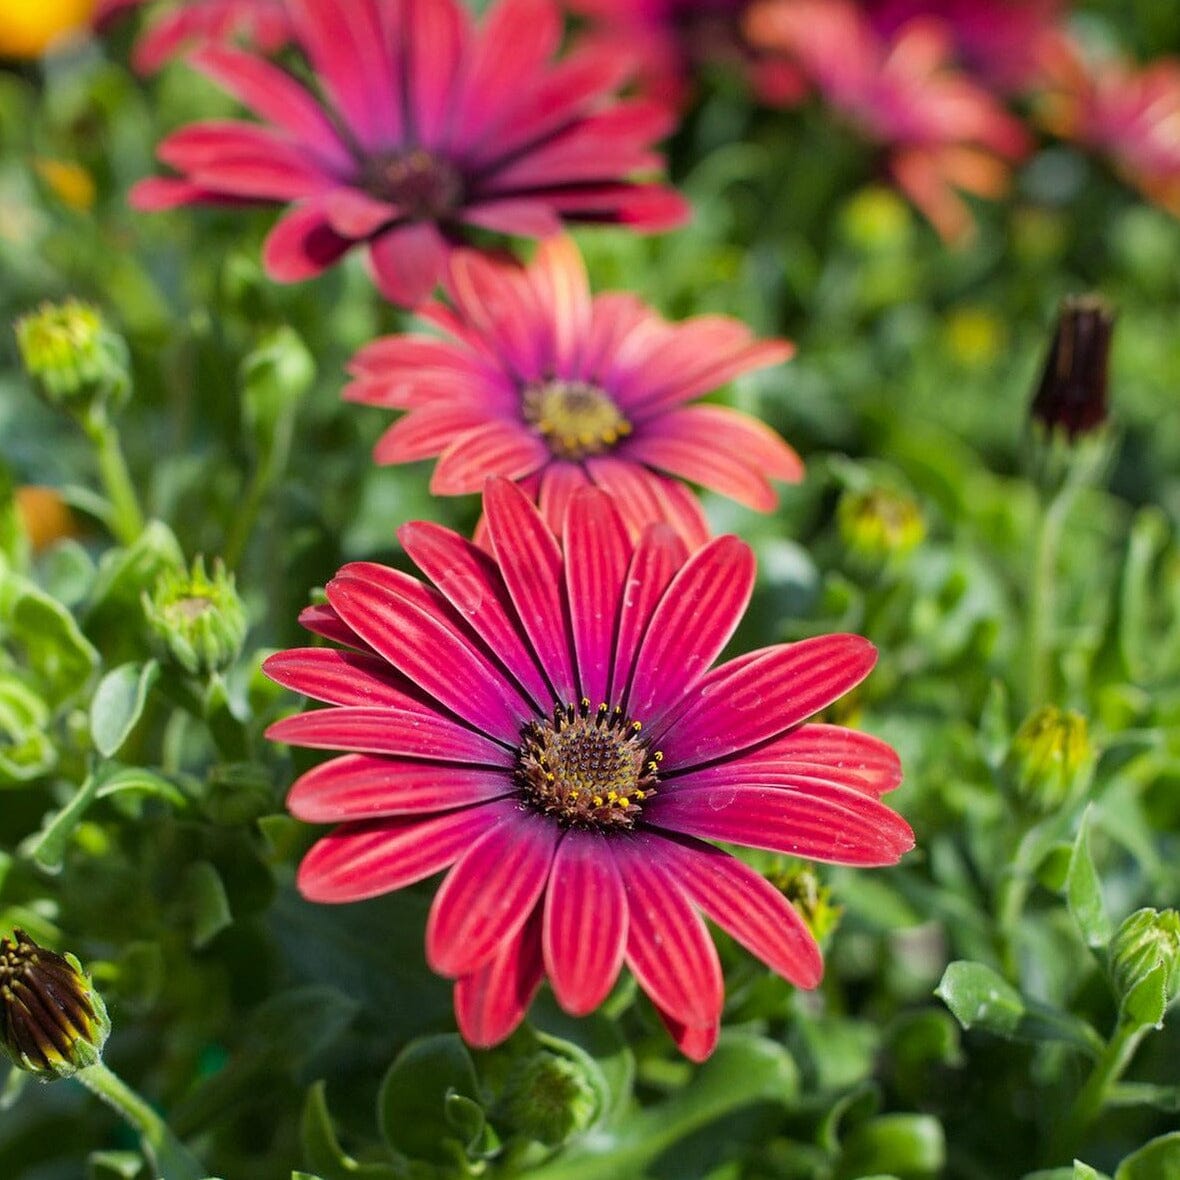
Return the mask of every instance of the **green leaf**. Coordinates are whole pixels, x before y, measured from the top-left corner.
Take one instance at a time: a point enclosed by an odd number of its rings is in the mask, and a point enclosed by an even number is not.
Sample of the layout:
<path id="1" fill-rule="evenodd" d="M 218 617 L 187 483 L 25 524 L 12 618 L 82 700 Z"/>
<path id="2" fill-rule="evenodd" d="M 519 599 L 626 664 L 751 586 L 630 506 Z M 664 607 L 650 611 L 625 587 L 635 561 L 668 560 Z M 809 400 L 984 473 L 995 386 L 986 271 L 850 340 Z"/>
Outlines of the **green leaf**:
<path id="1" fill-rule="evenodd" d="M 1166 964 L 1160 963 L 1135 984 L 1123 999 L 1120 1015 L 1121 1020 L 1135 1028 L 1159 1027 L 1163 1021 L 1168 1002 L 1167 983 L 1168 969 Z"/>
<path id="2" fill-rule="evenodd" d="M 304 1103 L 300 1124 L 300 1136 L 305 1158 L 316 1173 L 314 1180 L 397 1180 L 402 1174 L 390 1166 L 379 1164 L 362 1164 L 344 1152 L 335 1134 L 326 1100 L 325 1082 L 317 1081 L 309 1090 Z M 308 1174 L 295 1172 L 291 1180 Z"/>
<path id="3" fill-rule="evenodd" d="M 1089 848 L 1089 830 L 1093 808 L 1091 803 L 1083 814 L 1068 866 L 1065 888 L 1068 907 L 1087 945 L 1093 948 L 1101 948 L 1109 942 L 1113 931 L 1110 920 L 1106 913 L 1101 891 L 1101 886 Z"/>
<path id="4" fill-rule="evenodd" d="M 234 922 L 224 884 L 216 868 L 207 861 L 199 861 L 190 865 L 185 871 L 182 892 L 183 899 L 190 916 L 192 945 L 197 949 L 203 948 L 219 933 Z"/>
<path id="5" fill-rule="evenodd" d="M 123 793 L 138 793 L 160 798 L 179 808 L 187 807 L 188 800 L 177 786 L 161 775 L 147 768 L 113 766 L 100 776 L 97 798 L 104 798 Z"/>
<path id="6" fill-rule="evenodd" d="M 415 1040 L 405 1047 L 387 1071 L 378 1095 L 378 1116 L 381 1133 L 391 1148 L 406 1158 L 453 1165 L 464 1151 L 447 1116 L 447 1099 L 456 1094 L 477 1103 L 479 1095 L 479 1086 L 471 1056 L 460 1038 L 454 1034 L 441 1034 Z"/>
<path id="7" fill-rule="evenodd" d="M 88 1180 L 133 1180 L 140 1174 L 144 1164 L 143 1156 L 136 1152 L 110 1150 L 112 1151 L 97 1151 L 90 1154 L 87 1160 Z"/>
<path id="8" fill-rule="evenodd" d="M 1172 1132 L 1155 1139 L 1123 1160 L 1115 1174 L 1114 1180 L 1180 1180 L 1180 1132 Z"/>
<path id="9" fill-rule="evenodd" d="M 873 1173 L 895 1173 L 907 1176 L 936 1175 L 945 1165 L 946 1151 L 945 1136 L 939 1121 L 931 1116 L 907 1114 L 889 1114 L 876 1117 L 857 1126 L 846 1138 L 836 1174 L 837 1178 L 852 1180 Z"/>
<path id="10" fill-rule="evenodd" d="M 1026 1174 L 1021 1180 L 1110 1180 L 1107 1176 L 1079 1160 L 1075 1160 L 1072 1167 L 1063 1167 L 1037 1171 Z"/>
<path id="11" fill-rule="evenodd" d="M 91 703 L 90 714 L 90 732 L 96 748 L 104 757 L 112 757 L 124 744 L 142 715 L 150 689 L 159 675 L 159 665 L 154 659 L 143 664 L 131 663 L 124 664 L 107 674 L 100 682 Z"/>
<path id="12" fill-rule="evenodd" d="M 60 870 L 68 843 L 82 817 L 97 797 L 97 780 L 92 776 L 87 778 L 69 802 L 62 808 L 46 817 L 42 830 L 24 842 L 21 848 L 22 852 L 33 859 L 46 871 L 55 872 Z"/>

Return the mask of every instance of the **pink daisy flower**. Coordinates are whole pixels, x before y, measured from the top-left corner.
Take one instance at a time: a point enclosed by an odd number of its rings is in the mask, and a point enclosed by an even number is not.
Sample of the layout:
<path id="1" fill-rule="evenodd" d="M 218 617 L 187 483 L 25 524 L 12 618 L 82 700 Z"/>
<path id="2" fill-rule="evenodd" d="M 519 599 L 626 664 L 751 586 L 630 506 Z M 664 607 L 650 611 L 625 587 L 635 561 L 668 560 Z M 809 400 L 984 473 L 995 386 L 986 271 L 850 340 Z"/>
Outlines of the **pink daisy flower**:
<path id="1" fill-rule="evenodd" d="M 759 99 L 777 106 L 799 99 L 804 89 L 797 71 L 783 60 L 754 50 L 742 33 L 742 19 L 752 0 L 566 0 L 571 9 L 590 18 L 592 35 L 635 57 L 644 92 L 680 108 L 690 99 L 693 79 L 703 65 L 711 63 L 734 66 L 745 74 Z"/>
<path id="2" fill-rule="evenodd" d="M 643 230 L 664 230 L 684 221 L 688 207 L 678 195 L 662 186 L 633 182 L 629 176 L 657 169 L 661 159 L 650 147 L 672 127 L 672 114 L 659 103 L 611 98 L 628 69 L 618 56 L 588 46 L 553 64 L 563 27 L 552 0 L 497 0 L 478 29 L 458 0 L 285 0 L 298 42 L 313 68 L 322 98 L 276 66 L 237 50 L 207 46 L 189 60 L 240 100 L 265 122 L 213 121 L 185 127 L 162 142 L 159 157 L 181 175 L 142 182 L 132 192 L 132 204 L 145 210 L 208 202 L 294 202 L 267 239 L 264 263 L 278 281 L 301 281 L 325 270 L 355 246 L 365 245 L 379 289 L 393 302 L 413 307 L 432 291 L 453 246 L 472 228 L 526 236 L 547 236 L 559 231 L 563 220 L 624 223 Z"/>
<path id="3" fill-rule="evenodd" d="M 289 43 L 294 33 L 282 0 L 185 0 L 180 4 L 162 7 L 135 45 L 132 62 L 137 71 L 144 74 L 154 73 L 170 61 L 200 44 L 229 42 L 241 38 L 265 53 L 273 53 Z M 101 0 L 95 15 L 95 26 L 101 29 L 122 12 L 143 6 L 149 0 Z"/>
<path id="4" fill-rule="evenodd" d="M 988 92 L 953 66 L 953 47 L 943 27 L 936 21 L 910 20 L 890 42 L 879 37 L 863 13 L 850 0 L 760 0 L 749 13 L 745 28 L 755 44 L 782 52 L 799 64 L 827 102 L 867 137 L 887 149 L 889 169 L 896 183 L 946 240 L 963 239 L 973 229 L 973 218 L 959 191 L 995 198 L 1005 191 L 1009 176 L 1008 161 L 1020 157 L 1029 145 L 1024 129 Z"/>
<path id="5" fill-rule="evenodd" d="M 935 20 L 941 23 L 952 39 L 958 61 L 990 85 L 1009 92 L 1026 90 L 1039 76 L 1041 65 L 1040 51 L 1044 44 L 1057 36 L 1068 0 L 859 0 L 875 28 L 886 40 L 895 37 L 905 24 L 914 19 Z"/>
<path id="6" fill-rule="evenodd" d="M 1180 217 L 1180 58 L 1162 58 L 1142 68 L 1116 59 L 1088 61 L 1076 45 L 1062 37 L 1048 54 L 1046 92 L 1041 96 L 1038 117 L 1051 132 L 1108 158 L 1114 170 L 1150 200 Z"/>
<path id="7" fill-rule="evenodd" d="M 429 912 L 425 953 L 432 970 L 454 980 L 458 1028 L 474 1046 L 495 1045 L 520 1023 L 543 977 L 566 1012 L 585 1015 L 603 1001 L 626 963 L 685 1053 L 700 1061 L 716 1043 L 723 999 L 722 972 L 702 914 L 799 987 L 815 987 L 823 971 L 820 952 L 794 908 L 765 879 L 710 840 L 855 865 L 892 864 L 914 845 L 911 829 L 878 798 L 901 779 L 896 754 L 877 738 L 806 720 L 865 678 L 876 660 L 873 645 L 854 635 L 826 636 L 756 651 L 709 670 L 738 625 L 755 581 L 753 552 L 735 536 L 716 538 L 691 556 L 667 526 L 651 525 L 634 545 L 609 495 L 588 487 L 571 497 L 560 544 L 529 499 L 509 481 L 492 480 L 485 493 L 491 554 L 434 523 L 409 523 L 399 534 L 406 551 L 434 585 L 369 562 L 345 566 L 327 588 L 328 604 L 304 612 L 305 626 L 348 647 L 283 651 L 264 664 L 271 679 L 330 705 L 272 725 L 269 737 L 300 746 L 348 751 L 300 777 L 287 802 L 301 820 L 341 825 L 311 848 L 299 868 L 298 887 L 313 902 L 349 902 L 389 892 L 449 869 Z"/>
<path id="8" fill-rule="evenodd" d="M 748 371 L 787 360 L 794 350 L 786 340 L 755 341 L 746 325 L 724 316 L 704 316 L 673 325 L 629 293 L 607 293 L 592 298 L 581 254 L 568 237 L 542 241 L 529 267 L 464 251 L 453 254 L 444 280 L 451 307 L 431 303 L 419 313 L 444 331 L 446 338 L 406 335 L 384 338 L 365 347 L 349 365 L 355 378 L 344 394 L 353 400 L 407 411 L 376 444 L 375 459 L 384 464 L 439 457 L 430 486 L 435 495 L 479 492 L 489 475 L 518 479 L 559 534 L 567 501 L 578 488 L 592 482 L 615 494 L 632 534 L 655 519 L 671 523 L 694 548 L 710 535 L 698 502 L 678 479 L 689 479 L 764 512 L 778 503 L 770 480 L 799 481 L 804 470 L 798 456 L 774 431 L 750 417 L 717 405 L 685 405 Z"/>

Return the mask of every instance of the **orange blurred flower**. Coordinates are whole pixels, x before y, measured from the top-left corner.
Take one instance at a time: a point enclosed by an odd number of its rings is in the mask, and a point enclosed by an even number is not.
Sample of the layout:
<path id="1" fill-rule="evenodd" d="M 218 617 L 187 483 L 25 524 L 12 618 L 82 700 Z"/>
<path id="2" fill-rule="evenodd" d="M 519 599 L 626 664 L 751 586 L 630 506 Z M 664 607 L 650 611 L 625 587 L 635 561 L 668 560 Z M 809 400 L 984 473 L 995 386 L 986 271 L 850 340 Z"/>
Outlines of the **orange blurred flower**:
<path id="1" fill-rule="evenodd" d="M 87 32 L 96 0 L 4 0 L 0 5 L 0 57 L 36 59 L 61 44 Z"/>
<path id="2" fill-rule="evenodd" d="M 56 489 L 37 485 L 22 485 L 15 490 L 15 498 L 18 512 L 34 552 L 40 552 L 56 541 L 64 538 L 77 536 L 80 530 L 76 519 L 68 506 Z"/>

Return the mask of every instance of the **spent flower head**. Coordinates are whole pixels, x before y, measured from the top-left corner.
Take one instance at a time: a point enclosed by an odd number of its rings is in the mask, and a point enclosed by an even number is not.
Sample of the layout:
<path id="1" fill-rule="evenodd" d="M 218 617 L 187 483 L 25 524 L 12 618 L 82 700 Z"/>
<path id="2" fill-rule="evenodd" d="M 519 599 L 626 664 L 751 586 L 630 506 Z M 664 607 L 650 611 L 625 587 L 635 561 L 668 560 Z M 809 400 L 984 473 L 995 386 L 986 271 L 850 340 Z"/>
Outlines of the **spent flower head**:
<path id="1" fill-rule="evenodd" d="M 203 557 L 197 557 L 190 570 L 167 569 L 160 576 L 151 594 L 144 593 L 142 600 L 147 622 L 166 655 L 192 675 L 207 675 L 224 671 L 236 660 L 241 651 L 247 629 L 245 609 L 237 593 L 233 575 L 227 571 L 219 558 L 214 561 L 211 574 L 206 573 Z"/>
<path id="2" fill-rule="evenodd" d="M 16 1067 L 47 1081 L 66 1077 L 99 1061 L 110 1027 L 105 1005 L 74 956 L 60 954 L 39 946 L 23 930 L 17 929 L 11 938 L 0 939 L 0 1043 Z"/>
<path id="3" fill-rule="evenodd" d="M 58 304 L 48 303 L 17 321 L 15 328 L 19 350 L 25 368 L 47 401 L 76 413 L 111 405 L 116 408 L 125 401 L 130 391 L 127 348 L 124 340 L 107 326 L 97 308 L 72 298 Z"/>

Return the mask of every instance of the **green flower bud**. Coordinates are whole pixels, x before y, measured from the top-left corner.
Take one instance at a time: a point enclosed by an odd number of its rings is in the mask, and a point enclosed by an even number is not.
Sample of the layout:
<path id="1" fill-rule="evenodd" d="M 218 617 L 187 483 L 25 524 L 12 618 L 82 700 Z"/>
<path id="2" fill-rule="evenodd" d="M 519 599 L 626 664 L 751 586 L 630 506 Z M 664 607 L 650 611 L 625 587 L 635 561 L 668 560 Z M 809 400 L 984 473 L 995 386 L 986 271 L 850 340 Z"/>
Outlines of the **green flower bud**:
<path id="1" fill-rule="evenodd" d="M 233 575 L 227 572 L 219 558 L 214 563 L 211 576 L 206 574 L 203 558 L 198 557 L 189 571 L 170 569 L 161 574 L 151 594 L 144 593 L 142 600 L 146 618 L 165 655 L 194 676 L 221 672 L 231 665 L 241 652 L 247 629 L 244 607 L 236 591 Z"/>
<path id="2" fill-rule="evenodd" d="M 513 1065 L 506 1080 L 500 1102 L 501 1116 L 516 1134 L 550 1146 L 559 1145 L 588 1126 L 598 1110 L 595 1090 L 576 1061 L 543 1049 L 521 1058 Z"/>
<path id="3" fill-rule="evenodd" d="M 16 325 L 17 342 L 25 368 L 49 403 L 75 411 L 108 405 L 116 408 L 125 402 L 130 392 L 127 348 L 123 338 L 108 329 L 98 309 L 71 298 L 60 305 L 48 304 L 19 320 Z"/>
<path id="4" fill-rule="evenodd" d="M 847 490 L 842 495 L 837 508 L 837 519 L 841 538 L 852 556 L 861 561 L 876 565 L 906 557 L 919 545 L 926 535 L 925 523 L 919 506 L 913 498 L 901 492 L 885 487 L 875 487 L 867 490 Z"/>
<path id="5" fill-rule="evenodd" d="M 1158 911 L 1149 907 L 1137 911 L 1124 920 L 1115 934 L 1109 946 L 1110 971 L 1115 988 L 1120 998 L 1125 998 L 1154 971 L 1162 965 L 1165 971 L 1164 991 L 1165 1005 L 1175 996 L 1180 985 L 1180 914 L 1171 909 Z"/>
<path id="6" fill-rule="evenodd" d="M 807 865 L 796 865 L 770 875 L 770 881 L 786 898 L 796 910 L 817 942 L 822 944 L 836 929 L 844 908 L 832 903 L 830 889 L 824 885 L 812 868 Z"/>
<path id="7" fill-rule="evenodd" d="M 62 955 L 38 946 L 23 930 L 17 929 L 12 939 L 0 939 L 0 1043 L 16 1065 L 46 1081 L 67 1077 L 98 1062 L 111 1027 L 104 1003 L 74 955 Z"/>
<path id="8" fill-rule="evenodd" d="M 1086 788 L 1093 768 L 1094 753 L 1089 737 L 1087 719 L 1079 713 L 1048 705 L 1031 714 L 1024 722 L 1014 738 L 1008 755 L 1005 781 L 1016 804 L 1035 814 L 1048 814 L 1063 807 Z"/>

